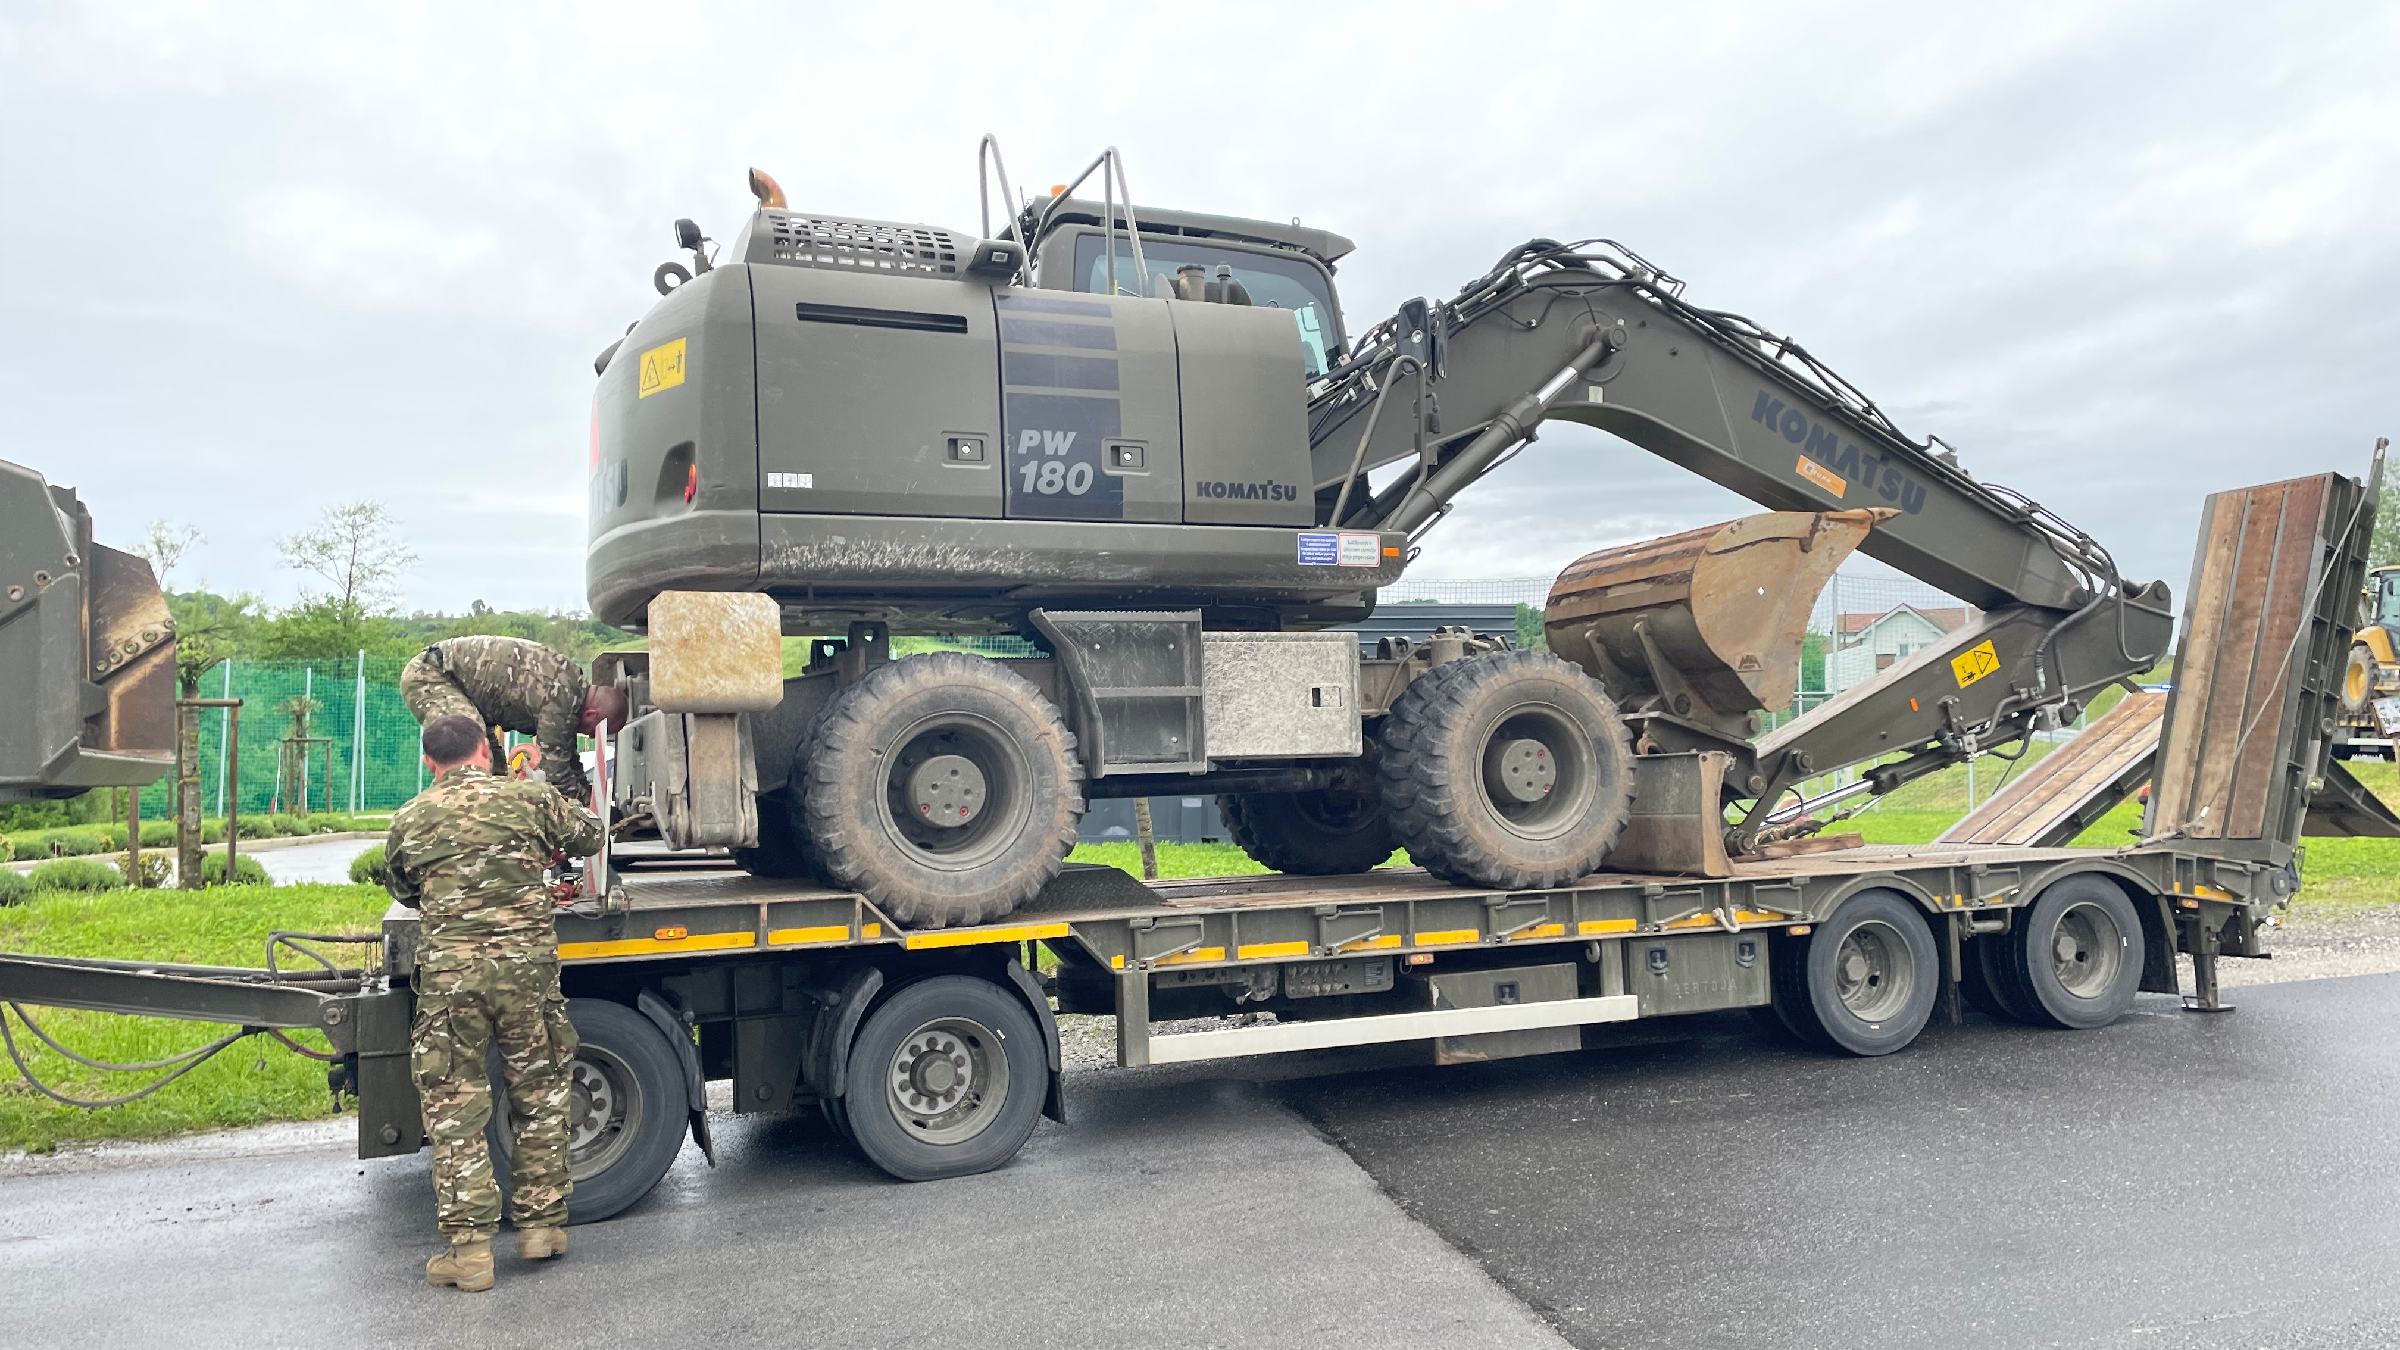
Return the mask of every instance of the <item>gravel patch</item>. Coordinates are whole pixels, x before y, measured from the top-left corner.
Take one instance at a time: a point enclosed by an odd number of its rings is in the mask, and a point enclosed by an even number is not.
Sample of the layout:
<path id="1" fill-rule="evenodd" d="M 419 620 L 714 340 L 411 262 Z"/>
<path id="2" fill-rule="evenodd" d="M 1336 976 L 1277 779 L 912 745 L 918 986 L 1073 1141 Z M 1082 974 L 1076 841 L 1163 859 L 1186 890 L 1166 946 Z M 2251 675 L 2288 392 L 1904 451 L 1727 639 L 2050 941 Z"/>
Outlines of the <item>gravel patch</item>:
<path id="1" fill-rule="evenodd" d="M 2281 982 L 2400 972 L 2400 907 L 2384 907 L 2331 916 L 2303 912 L 2285 915 L 2281 925 L 2267 934 L 2265 944 L 2273 959 L 2225 959 L 2218 964 L 2220 986 L 2227 989 Z M 2181 957 L 2185 989 L 2190 989 L 2190 960 Z"/>

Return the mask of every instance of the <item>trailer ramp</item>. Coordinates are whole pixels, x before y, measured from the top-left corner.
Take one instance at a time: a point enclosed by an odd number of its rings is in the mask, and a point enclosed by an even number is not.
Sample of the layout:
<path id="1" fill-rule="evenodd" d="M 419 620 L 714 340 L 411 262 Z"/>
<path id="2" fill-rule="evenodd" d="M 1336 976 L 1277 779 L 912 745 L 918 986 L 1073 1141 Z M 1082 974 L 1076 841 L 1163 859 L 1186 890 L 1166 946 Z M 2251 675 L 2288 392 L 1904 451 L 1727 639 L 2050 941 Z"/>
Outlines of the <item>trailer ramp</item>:
<path id="1" fill-rule="evenodd" d="M 2064 846 L 2150 780 L 2169 692 L 2143 690 L 2130 693 L 2096 722 L 2025 769 L 1998 792 L 1938 837 L 1937 843 L 2047 847 Z"/>

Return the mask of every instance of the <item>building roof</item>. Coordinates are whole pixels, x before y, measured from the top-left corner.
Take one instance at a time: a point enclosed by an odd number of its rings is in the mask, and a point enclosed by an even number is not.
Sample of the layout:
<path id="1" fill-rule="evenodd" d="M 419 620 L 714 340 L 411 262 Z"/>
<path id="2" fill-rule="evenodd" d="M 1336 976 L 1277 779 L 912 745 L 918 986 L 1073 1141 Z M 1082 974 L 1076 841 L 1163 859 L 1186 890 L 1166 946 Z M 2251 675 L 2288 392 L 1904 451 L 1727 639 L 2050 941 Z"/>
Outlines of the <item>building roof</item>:
<path id="1" fill-rule="evenodd" d="M 1968 623 L 1974 611 L 1966 606 L 1947 606 L 1925 607 L 1901 604 L 1884 611 L 1844 612 L 1837 617 L 1837 632 L 1844 637 L 1854 637 L 1866 633 L 1893 616 L 1905 612 L 1917 616 L 1945 633 L 1958 631 Z"/>

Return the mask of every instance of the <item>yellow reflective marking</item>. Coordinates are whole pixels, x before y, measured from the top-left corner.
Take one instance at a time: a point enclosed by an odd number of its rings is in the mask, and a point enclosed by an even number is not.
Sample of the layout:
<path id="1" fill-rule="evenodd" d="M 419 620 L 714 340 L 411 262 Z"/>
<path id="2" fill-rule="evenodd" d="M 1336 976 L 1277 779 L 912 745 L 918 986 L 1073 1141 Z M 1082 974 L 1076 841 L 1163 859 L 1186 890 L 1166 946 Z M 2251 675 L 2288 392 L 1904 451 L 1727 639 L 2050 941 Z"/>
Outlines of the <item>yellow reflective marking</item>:
<path id="1" fill-rule="evenodd" d="M 1111 956 L 1110 964 L 1112 968 L 1122 970 L 1125 965 L 1125 957 L 1121 954 Z"/>
<path id="2" fill-rule="evenodd" d="M 1225 949 L 1221 946 L 1197 948 L 1157 958 L 1154 964 L 1165 965 L 1222 962 L 1225 958 Z"/>
<path id="3" fill-rule="evenodd" d="M 2000 670 L 2001 665 L 1992 641 L 1987 639 L 1952 658 L 1951 665 L 1958 687 L 1963 688 Z"/>
<path id="4" fill-rule="evenodd" d="M 1066 936 L 1070 928 L 1064 922 L 994 928 L 977 928 L 910 934 L 903 939 L 905 948 L 911 950 L 1020 942 Z"/>
<path id="5" fill-rule="evenodd" d="M 1567 930 L 1563 923 L 1552 922 L 1539 924 L 1509 936 L 1508 941 L 1534 940 L 1564 936 Z"/>
<path id="6" fill-rule="evenodd" d="M 851 931 L 848 925 L 826 925 L 772 930 L 766 935 L 770 946 L 840 942 L 850 939 Z"/>
<path id="7" fill-rule="evenodd" d="M 1399 934 L 1381 934 L 1342 943 L 1336 950 L 1346 952 L 1368 950 L 1386 950 L 1399 947 L 1403 940 Z"/>
<path id="8" fill-rule="evenodd" d="M 1448 945 L 1475 942 L 1481 937 L 1480 929 L 1464 929 L 1421 932 L 1416 935 L 1416 946 Z"/>
<path id="9" fill-rule="evenodd" d="M 650 954 L 747 948 L 755 946 L 755 935 L 749 931 L 692 935 L 676 939 L 637 938 L 561 943 L 558 949 L 561 959 L 572 960 Z"/>
<path id="10" fill-rule="evenodd" d="M 881 933 L 880 924 L 871 922 L 864 925 L 862 934 L 864 938 L 873 939 L 880 937 Z"/>
<path id="11" fill-rule="evenodd" d="M 1266 958 L 1308 955 L 1312 949 L 1312 944 L 1304 940 L 1268 943 L 1244 944 L 1237 947 L 1237 954 L 1240 959 Z"/>
<path id="12" fill-rule="evenodd" d="M 1578 934 L 1586 936 L 1635 931 L 1638 927 L 1637 921 L 1628 919 L 1611 919 L 1613 920 L 1583 921 L 1577 925 Z"/>
<path id="13" fill-rule="evenodd" d="M 2188 894 L 2201 898 L 2222 901 L 2233 901 L 2238 898 L 2230 891 L 2210 885 L 2196 883 L 2186 892 L 2178 887 L 2176 894 Z"/>
<path id="14" fill-rule="evenodd" d="M 685 383 L 687 339 L 679 338 L 643 352 L 640 359 L 638 397 L 644 398 Z"/>

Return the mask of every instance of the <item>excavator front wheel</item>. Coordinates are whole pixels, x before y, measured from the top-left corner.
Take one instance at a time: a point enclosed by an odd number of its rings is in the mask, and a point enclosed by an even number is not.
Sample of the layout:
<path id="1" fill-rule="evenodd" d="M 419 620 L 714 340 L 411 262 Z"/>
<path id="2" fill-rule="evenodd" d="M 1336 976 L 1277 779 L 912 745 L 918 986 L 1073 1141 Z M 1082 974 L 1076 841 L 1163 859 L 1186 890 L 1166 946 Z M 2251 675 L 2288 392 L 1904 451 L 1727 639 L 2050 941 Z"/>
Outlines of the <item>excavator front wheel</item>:
<path id="1" fill-rule="evenodd" d="M 2372 696 L 2379 664 L 2371 651 L 2364 643 L 2353 644 L 2348 656 L 2340 689 L 2339 702 L 2344 711 L 2353 714 L 2365 713 Z"/>
<path id="2" fill-rule="evenodd" d="M 1570 663 L 1540 651 L 1510 650 L 1445 662 L 1417 679 L 1394 702 L 1381 734 L 1380 788 L 1387 818 L 1399 843 L 1417 864 L 1451 883 L 1522 890 L 1557 885 L 1595 871 L 1627 820 L 1633 782 L 1632 754 L 1626 726 L 1600 686 Z"/>
<path id="3" fill-rule="evenodd" d="M 856 890 L 901 923 L 937 927 L 987 922 L 1026 902 L 1059 873 L 1074 842 L 1084 802 L 1074 738 L 1041 691 L 995 661 L 947 651 L 908 657 L 882 667 L 834 698 L 810 737 L 802 802 L 806 847 L 831 882 Z"/>

